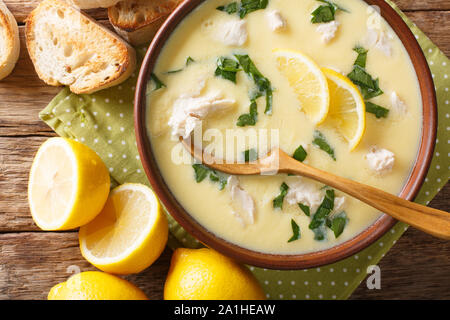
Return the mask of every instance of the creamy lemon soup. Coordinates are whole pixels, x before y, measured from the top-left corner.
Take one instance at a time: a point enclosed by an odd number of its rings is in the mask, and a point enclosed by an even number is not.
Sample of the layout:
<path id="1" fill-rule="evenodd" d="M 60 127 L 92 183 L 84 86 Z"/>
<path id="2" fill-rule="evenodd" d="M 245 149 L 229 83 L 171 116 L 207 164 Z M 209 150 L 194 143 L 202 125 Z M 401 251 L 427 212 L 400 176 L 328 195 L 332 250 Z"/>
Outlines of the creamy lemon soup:
<path id="1" fill-rule="evenodd" d="M 333 3 L 313 0 L 245 0 L 240 1 L 208 0 L 188 15 L 172 34 L 159 56 L 148 91 L 148 132 L 156 159 L 166 183 L 180 203 L 201 224 L 219 237 L 249 249 L 270 253 L 297 254 L 329 248 L 352 238 L 372 224 L 381 215 L 376 210 L 338 191 L 304 178 L 282 174 L 262 176 L 228 176 L 195 163 L 179 143 L 179 137 L 187 138 L 200 132 L 203 148 L 225 159 L 251 160 L 263 156 L 270 149 L 277 146 L 300 161 L 329 172 L 383 189 L 394 194 L 400 192 L 411 171 L 419 145 L 422 107 L 418 81 L 408 54 L 396 34 L 374 9 L 361 0 L 337 0 Z"/>

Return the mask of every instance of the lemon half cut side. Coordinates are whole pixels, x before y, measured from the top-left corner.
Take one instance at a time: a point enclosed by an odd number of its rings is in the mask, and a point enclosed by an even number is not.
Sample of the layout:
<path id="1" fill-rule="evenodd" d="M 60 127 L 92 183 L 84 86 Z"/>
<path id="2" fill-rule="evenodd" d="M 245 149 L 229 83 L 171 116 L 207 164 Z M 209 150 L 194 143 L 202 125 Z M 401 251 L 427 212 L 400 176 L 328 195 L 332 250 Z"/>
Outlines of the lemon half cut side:
<path id="1" fill-rule="evenodd" d="M 108 170 L 98 155 L 88 147 L 74 140 L 62 138 L 50 138 L 39 148 L 32 165 L 29 178 L 28 195 L 30 210 L 34 221 L 42 230 L 65 230 L 77 228 L 91 221 L 101 210 L 109 194 L 110 180 Z"/>
<path id="2" fill-rule="evenodd" d="M 156 196 L 152 190 L 145 185 L 128 183 L 120 186 L 112 191 L 101 213 L 90 223 L 80 228 L 79 235 L 79 240 L 81 252 L 85 259 L 101 270 L 107 272 L 115 274 L 127 274 L 138 273 L 150 266 L 163 252 L 168 238 L 168 224 L 167 219 Z"/>

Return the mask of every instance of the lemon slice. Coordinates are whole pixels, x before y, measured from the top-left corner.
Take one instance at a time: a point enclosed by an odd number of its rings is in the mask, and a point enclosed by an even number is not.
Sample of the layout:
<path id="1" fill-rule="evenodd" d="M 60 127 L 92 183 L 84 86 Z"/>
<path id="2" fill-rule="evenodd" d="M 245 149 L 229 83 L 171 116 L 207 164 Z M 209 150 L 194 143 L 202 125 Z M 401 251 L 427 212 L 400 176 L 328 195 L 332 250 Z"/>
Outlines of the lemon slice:
<path id="1" fill-rule="evenodd" d="M 107 199 L 110 187 L 110 180 L 108 171 L 104 164 L 97 154 L 86 146 L 73 140 L 61 138 L 50 138 L 40 147 L 36 155 L 31 168 L 28 187 L 28 197 L 31 214 L 36 224 L 43 230 L 66 230 L 76 228 L 89 222 L 100 212 Z"/>
<path id="2" fill-rule="evenodd" d="M 168 222 L 158 200 L 152 190 L 144 185 L 136 184 L 125 184 L 114 189 L 111 193 L 101 213 L 90 223 L 80 228 L 79 235 L 80 246 L 82 255 L 92 264 L 103 271 L 116 274 L 125 274 L 138 273 L 151 265 L 160 255 L 164 249 L 168 236 Z"/>
<path id="3" fill-rule="evenodd" d="M 287 78 L 298 99 L 301 109 L 309 118 L 314 124 L 318 125 L 324 121 L 328 113 L 330 100 L 327 81 L 325 76 L 318 65 L 312 59 L 300 52 L 287 50 L 278 49 L 274 51 L 276 57 L 277 67 L 280 72 Z"/>
<path id="4" fill-rule="evenodd" d="M 329 125 L 336 129 L 347 141 L 351 151 L 357 147 L 363 137 L 365 130 L 365 104 L 362 96 L 358 88 L 345 76 L 331 69 L 323 68 L 322 70 L 328 80 L 328 84 L 330 95 L 330 106 L 327 118 L 326 117 L 325 125 Z"/>

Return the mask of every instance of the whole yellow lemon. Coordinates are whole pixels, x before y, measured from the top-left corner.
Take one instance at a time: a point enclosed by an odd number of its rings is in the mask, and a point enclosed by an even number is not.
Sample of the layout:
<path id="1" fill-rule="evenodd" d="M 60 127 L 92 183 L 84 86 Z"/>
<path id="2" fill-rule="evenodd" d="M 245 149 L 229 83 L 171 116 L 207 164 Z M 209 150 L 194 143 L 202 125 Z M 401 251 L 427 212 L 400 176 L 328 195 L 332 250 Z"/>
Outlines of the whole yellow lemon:
<path id="1" fill-rule="evenodd" d="M 177 249 L 174 253 L 172 257 L 170 269 L 165 283 L 164 292 L 164 300 L 265 300 L 265 295 L 257 280 L 247 268 L 237 263 L 233 260 L 211 249 L 205 248 L 201 249 Z"/>

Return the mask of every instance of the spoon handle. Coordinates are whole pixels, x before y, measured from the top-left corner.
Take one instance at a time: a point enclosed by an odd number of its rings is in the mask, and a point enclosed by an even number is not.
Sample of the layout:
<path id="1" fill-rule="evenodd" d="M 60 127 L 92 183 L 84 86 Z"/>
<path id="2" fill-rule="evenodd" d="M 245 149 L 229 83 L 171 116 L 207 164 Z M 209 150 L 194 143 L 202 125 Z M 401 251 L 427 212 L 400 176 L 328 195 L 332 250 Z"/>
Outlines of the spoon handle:
<path id="1" fill-rule="evenodd" d="M 289 173 L 307 177 L 320 182 L 344 192 L 357 199 L 389 215 L 398 220 L 406 223 L 422 231 L 442 239 L 450 240 L 450 214 L 446 212 L 428 207 L 412 202 L 406 200 L 376 188 L 356 182 L 352 180 L 340 177 L 303 164 L 293 158 L 287 157 L 282 157 L 280 168 L 281 172 Z"/>

